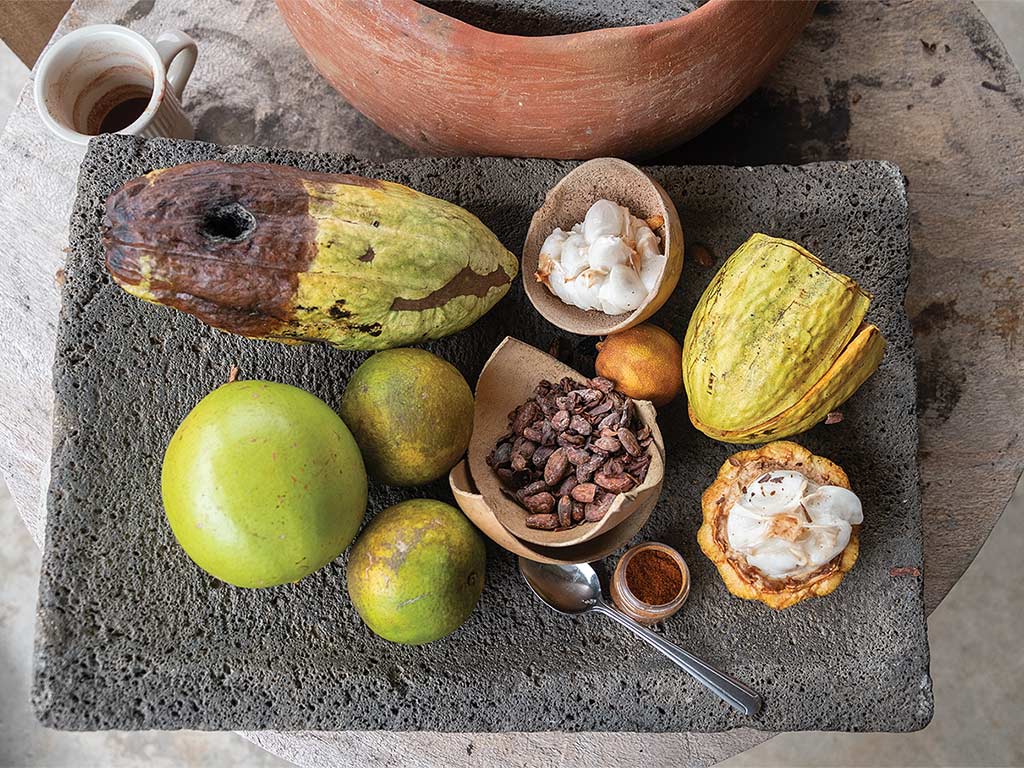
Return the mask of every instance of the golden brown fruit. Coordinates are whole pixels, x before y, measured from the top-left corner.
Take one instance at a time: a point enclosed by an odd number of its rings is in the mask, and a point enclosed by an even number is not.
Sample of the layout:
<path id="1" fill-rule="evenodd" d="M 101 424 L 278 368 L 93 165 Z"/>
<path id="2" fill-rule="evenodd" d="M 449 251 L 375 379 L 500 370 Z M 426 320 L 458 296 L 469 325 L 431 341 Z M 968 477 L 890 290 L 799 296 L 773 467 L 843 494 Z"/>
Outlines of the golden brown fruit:
<path id="1" fill-rule="evenodd" d="M 767 472 L 781 469 L 798 471 L 815 483 L 850 489 L 849 479 L 840 467 L 826 458 L 815 455 L 794 442 L 776 441 L 757 448 L 733 454 L 722 465 L 716 479 L 702 495 L 703 522 L 698 532 L 698 542 L 705 555 L 714 562 L 728 590 L 738 597 L 759 601 L 775 609 L 784 609 L 810 597 L 827 595 L 836 589 L 856 562 L 859 550 L 859 525 L 853 525 L 849 541 L 840 554 L 824 565 L 801 577 L 770 578 L 751 566 L 737 553 L 730 548 L 727 530 L 729 512 L 743 494 L 746 486 Z"/>
<path id="2" fill-rule="evenodd" d="M 604 341 L 597 344 L 598 354 L 595 365 L 597 374 L 614 382 L 618 390 L 632 398 L 649 400 L 656 406 L 666 405 L 679 395 L 683 388 L 682 371 L 682 348 L 671 334 L 657 326 L 650 324 L 642 324 L 608 336 Z"/>

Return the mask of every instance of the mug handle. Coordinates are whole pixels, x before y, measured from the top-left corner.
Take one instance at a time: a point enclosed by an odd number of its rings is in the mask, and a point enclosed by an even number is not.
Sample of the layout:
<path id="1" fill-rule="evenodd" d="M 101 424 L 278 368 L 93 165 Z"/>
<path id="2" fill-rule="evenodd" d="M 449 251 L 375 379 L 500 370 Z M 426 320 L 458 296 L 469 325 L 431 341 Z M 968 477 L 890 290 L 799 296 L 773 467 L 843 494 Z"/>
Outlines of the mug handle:
<path id="1" fill-rule="evenodd" d="M 161 33 L 154 45 L 165 69 L 167 80 L 172 91 L 180 101 L 184 89 L 191 75 L 197 60 L 198 50 L 195 40 L 182 31 L 175 30 Z"/>

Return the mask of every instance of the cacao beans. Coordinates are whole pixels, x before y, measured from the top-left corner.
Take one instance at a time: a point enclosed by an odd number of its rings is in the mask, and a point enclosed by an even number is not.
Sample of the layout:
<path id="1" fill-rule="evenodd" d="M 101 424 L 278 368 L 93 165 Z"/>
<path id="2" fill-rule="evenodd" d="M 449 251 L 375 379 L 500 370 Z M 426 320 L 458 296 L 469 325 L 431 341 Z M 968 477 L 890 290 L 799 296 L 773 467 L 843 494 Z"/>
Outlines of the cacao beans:
<path id="1" fill-rule="evenodd" d="M 548 530 L 565 529 L 585 521 L 594 522 L 603 519 L 617 495 L 631 490 L 645 480 L 651 460 L 648 450 L 653 440 L 648 427 L 634 425 L 635 411 L 631 400 L 613 389 L 611 381 L 598 377 L 582 383 L 564 377 L 557 385 L 542 380 L 536 388 L 533 397 L 508 415 L 509 431 L 500 437 L 486 461 L 501 480 L 504 493 L 529 511 L 525 521 L 528 527 Z M 559 447 L 537 447 L 534 437 L 548 434 Z M 616 427 L 597 427 L 609 416 Z"/>

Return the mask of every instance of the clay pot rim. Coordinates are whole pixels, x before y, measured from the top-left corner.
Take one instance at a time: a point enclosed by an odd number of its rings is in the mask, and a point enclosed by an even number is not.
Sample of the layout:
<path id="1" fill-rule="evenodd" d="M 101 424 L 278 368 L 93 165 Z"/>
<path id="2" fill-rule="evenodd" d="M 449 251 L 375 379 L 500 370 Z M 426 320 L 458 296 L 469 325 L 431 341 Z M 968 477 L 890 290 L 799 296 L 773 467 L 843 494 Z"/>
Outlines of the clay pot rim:
<path id="1" fill-rule="evenodd" d="M 553 325 L 575 334 L 594 336 L 604 336 L 633 327 L 650 318 L 667 300 L 677 286 L 683 263 L 683 234 L 678 212 L 666 191 L 640 168 L 620 158 L 600 157 L 581 163 L 564 175 L 546 194 L 543 204 L 532 216 L 521 254 L 521 276 L 526 294 L 536 310 Z M 661 239 L 661 248 L 666 257 L 665 266 L 656 286 L 635 311 L 618 315 L 607 315 L 597 310 L 583 310 L 564 303 L 545 286 L 537 281 L 534 274 L 539 260 L 539 253 L 545 239 L 555 226 L 572 226 L 559 218 L 556 199 L 596 169 L 602 169 L 622 180 L 625 187 L 630 181 L 644 187 L 648 196 L 655 201 L 654 210 L 630 210 L 635 215 L 644 218 L 657 214 L 663 216 L 664 224 L 654 232 Z M 609 191 L 605 197 L 621 204 L 614 191 Z"/>
<path id="2" fill-rule="evenodd" d="M 572 547 L 611 531 L 647 504 L 658 501 L 663 484 L 665 465 L 664 443 L 656 418 L 656 412 L 650 401 L 634 400 L 638 419 L 651 429 L 653 439 L 648 451 L 652 459 L 647 475 L 641 484 L 624 494 L 618 494 L 602 521 L 589 523 L 585 522 L 568 529 L 549 531 L 532 529 L 525 526 L 526 511 L 503 493 L 498 478 L 485 461 L 498 437 L 506 432 L 508 413 L 527 399 L 541 379 L 556 382 L 566 375 L 582 381 L 587 378 L 566 364 L 526 343 L 507 336 L 494 351 L 481 372 L 475 392 L 474 427 L 468 451 L 469 473 L 494 517 L 517 539 L 532 545 L 547 547 Z M 499 375 L 500 366 L 508 367 L 508 376 Z"/>
<path id="3" fill-rule="evenodd" d="M 428 17 L 431 21 L 452 24 L 456 31 L 472 32 L 478 42 L 484 46 L 500 41 L 514 41 L 517 46 L 525 46 L 524 40 L 532 41 L 541 48 L 553 45 L 561 46 L 593 42 L 595 38 L 604 38 L 606 42 L 614 43 L 623 38 L 649 35 L 656 36 L 674 31 L 696 15 L 698 19 L 706 13 L 713 14 L 715 10 L 705 10 L 726 4 L 729 0 L 708 0 L 691 12 L 655 23 L 605 27 L 596 29 L 550 35 L 520 35 L 491 31 L 474 25 L 456 17 L 430 7 L 416 0 L 393 0 L 397 5 L 404 6 L 399 12 L 407 17 L 413 12 Z M 418 27 L 424 30 L 435 28 L 436 24 L 424 23 Z"/>

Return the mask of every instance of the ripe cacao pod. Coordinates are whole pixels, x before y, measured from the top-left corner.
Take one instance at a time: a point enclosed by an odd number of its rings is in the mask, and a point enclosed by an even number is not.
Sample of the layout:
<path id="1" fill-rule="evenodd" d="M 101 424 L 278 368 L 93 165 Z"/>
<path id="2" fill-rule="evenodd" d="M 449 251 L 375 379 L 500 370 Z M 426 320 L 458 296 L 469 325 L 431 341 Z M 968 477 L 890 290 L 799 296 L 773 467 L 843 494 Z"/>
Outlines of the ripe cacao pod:
<path id="1" fill-rule="evenodd" d="M 710 437 L 729 443 L 762 443 L 808 430 L 837 408 L 879 367 L 886 344 L 877 327 L 863 322 L 871 297 L 850 278 L 827 268 L 819 259 L 794 242 L 755 233 L 728 259 L 706 289 L 691 318 L 684 342 L 683 375 L 692 424 Z"/>
<path id="2" fill-rule="evenodd" d="M 343 349 L 374 350 L 417 343 L 449 335 L 474 323 L 505 295 L 517 273 L 519 263 L 487 227 L 468 211 L 398 184 L 355 176 L 317 173 L 268 164 L 231 164 L 209 161 L 157 170 L 128 182 L 107 199 L 104 241 L 108 271 L 122 288 L 139 298 L 180 309 L 219 329 L 246 336 L 286 342 L 326 342 Z"/>

